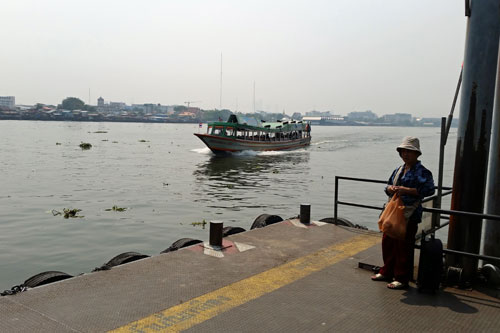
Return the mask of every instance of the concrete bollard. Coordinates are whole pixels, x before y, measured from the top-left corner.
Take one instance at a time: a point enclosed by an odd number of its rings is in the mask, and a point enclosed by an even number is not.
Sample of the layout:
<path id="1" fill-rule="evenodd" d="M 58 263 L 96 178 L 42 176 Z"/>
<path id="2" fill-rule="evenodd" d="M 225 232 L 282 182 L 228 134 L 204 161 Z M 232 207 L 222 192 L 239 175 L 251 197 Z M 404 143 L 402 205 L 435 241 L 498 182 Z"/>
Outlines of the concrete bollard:
<path id="1" fill-rule="evenodd" d="M 211 246 L 222 247 L 223 231 L 223 221 L 212 221 L 210 222 L 209 243 Z"/>
<path id="2" fill-rule="evenodd" d="M 310 224 L 310 204 L 301 204 L 300 207 L 300 222 L 304 224 Z"/>

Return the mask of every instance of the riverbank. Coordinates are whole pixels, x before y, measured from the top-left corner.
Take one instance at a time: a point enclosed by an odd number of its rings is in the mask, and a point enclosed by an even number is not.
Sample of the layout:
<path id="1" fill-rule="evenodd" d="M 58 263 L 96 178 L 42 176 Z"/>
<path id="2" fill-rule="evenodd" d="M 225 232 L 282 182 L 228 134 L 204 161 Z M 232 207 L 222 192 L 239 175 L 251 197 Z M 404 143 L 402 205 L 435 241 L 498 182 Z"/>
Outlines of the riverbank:
<path id="1" fill-rule="evenodd" d="M 192 114 L 184 116 L 146 115 L 146 116 L 124 113 L 119 115 L 109 114 L 82 112 L 38 112 L 0 111 L 0 120 L 23 120 L 46 121 L 66 121 L 89 122 L 125 122 L 148 123 L 191 123 L 196 124 L 217 121 L 217 118 L 211 119 L 203 119 Z M 375 121 L 369 122 L 365 121 L 343 120 L 337 120 L 333 121 L 326 119 L 311 120 L 310 123 L 315 126 L 366 126 L 389 127 L 441 127 L 441 118 L 429 118 L 413 122 L 399 122 Z M 457 127 L 456 121 L 452 121 L 452 127 Z"/>

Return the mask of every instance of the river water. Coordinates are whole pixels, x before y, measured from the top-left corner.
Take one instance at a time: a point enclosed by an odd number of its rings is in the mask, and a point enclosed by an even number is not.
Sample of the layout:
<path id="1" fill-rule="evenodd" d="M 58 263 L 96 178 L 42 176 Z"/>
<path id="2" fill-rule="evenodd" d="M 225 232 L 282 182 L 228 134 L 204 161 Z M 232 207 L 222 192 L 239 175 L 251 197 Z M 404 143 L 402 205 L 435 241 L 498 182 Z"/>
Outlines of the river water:
<path id="1" fill-rule="evenodd" d="M 286 152 L 243 153 L 225 157 L 215 157 L 193 133 L 200 131 L 197 124 L 97 123 L 77 122 L 0 121 L 0 291 L 11 287 L 42 271 L 55 270 L 75 275 L 88 272 L 122 252 L 134 251 L 150 255 L 158 254 L 179 238 L 187 237 L 208 240 L 208 230 L 193 222 L 223 220 L 225 226 L 237 226 L 249 229 L 254 219 L 262 213 L 277 214 L 284 218 L 298 215 L 300 203 L 311 203 L 311 219 L 332 218 L 335 176 L 345 176 L 386 180 L 394 168 L 402 163 L 395 149 L 405 135 L 420 137 L 423 164 L 432 171 L 437 182 L 440 128 L 378 127 L 339 127 L 317 126 L 312 128 L 312 145 L 304 149 Z M 341 181 L 339 200 L 382 206 L 386 198 L 381 184 Z M 341 206 L 338 215 L 358 224 L 376 230 L 377 211 Z M 451 186 L 457 131 L 452 129 L 446 148 L 444 186 Z M 82 209 L 78 214 L 84 217 L 66 219 L 54 213 L 65 208 Z M 92 149 L 82 150 L 79 146 L 81 142 L 92 143 Z M 124 211 L 109 211 L 114 206 L 127 209 Z"/>

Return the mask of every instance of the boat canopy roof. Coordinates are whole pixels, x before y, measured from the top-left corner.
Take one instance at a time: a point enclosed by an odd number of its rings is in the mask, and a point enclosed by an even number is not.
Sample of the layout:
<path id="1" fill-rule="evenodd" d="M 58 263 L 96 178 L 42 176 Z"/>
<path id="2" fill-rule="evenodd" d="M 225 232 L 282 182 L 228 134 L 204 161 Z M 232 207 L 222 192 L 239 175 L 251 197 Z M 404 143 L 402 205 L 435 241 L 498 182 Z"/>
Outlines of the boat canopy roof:
<path id="1" fill-rule="evenodd" d="M 305 130 L 306 123 L 304 123 L 301 121 L 288 121 L 268 123 L 269 122 L 260 121 L 252 117 L 248 117 L 240 115 L 232 114 L 226 122 L 217 122 L 209 123 L 209 126 L 214 126 L 235 127 L 248 130 L 256 130 L 272 132 L 279 132 L 299 130 Z"/>
<path id="2" fill-rule="evenodd" d="M 231 114 L 227 122 L 240 124 L 243 125 L 247 125 L 255 127 L 259 127 L 262 125 L 261 124 L 256 118 L 239 115 Z"/>

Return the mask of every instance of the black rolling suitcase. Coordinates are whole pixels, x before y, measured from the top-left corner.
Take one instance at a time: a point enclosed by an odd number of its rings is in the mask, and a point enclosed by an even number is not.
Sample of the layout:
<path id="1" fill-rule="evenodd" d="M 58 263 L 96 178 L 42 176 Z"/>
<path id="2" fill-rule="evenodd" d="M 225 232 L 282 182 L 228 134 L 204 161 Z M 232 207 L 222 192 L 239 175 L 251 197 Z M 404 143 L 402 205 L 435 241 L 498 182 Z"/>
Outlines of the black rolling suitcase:
<path id="1" fill-rule="evenodd" d="M 425 240 L 425 237 L 422 237 L 418 270 L 417 287 L 419 292 L 426 291 L 435 292 L 439 290 L 443 267 L 443 246 L 441 240 L 436 239 L 433 234 L 429 240 Z"/>

